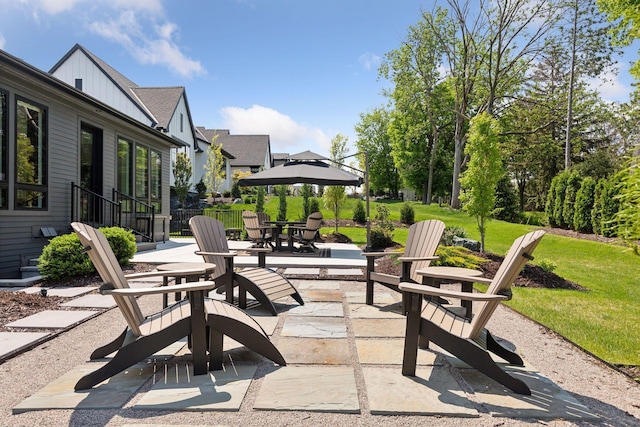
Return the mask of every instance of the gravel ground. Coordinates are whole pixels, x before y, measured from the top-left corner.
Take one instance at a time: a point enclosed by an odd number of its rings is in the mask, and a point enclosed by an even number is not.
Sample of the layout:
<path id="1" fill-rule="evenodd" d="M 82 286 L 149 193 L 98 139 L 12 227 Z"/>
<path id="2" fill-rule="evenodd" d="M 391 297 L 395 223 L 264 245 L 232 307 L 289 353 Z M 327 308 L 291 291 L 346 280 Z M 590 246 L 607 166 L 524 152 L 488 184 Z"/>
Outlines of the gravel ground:
<path id="1" fill-rule="evenodd" d="M 139 398 L 135 396 L 123 409 L 115 410 L 42 411 L 11 415 L 11 408 L 50 382 L 76 366 L 85 362 L 95 346 L 96 337 L 114 337 L 121 332 L 124 322 L 118 310 L 114 309 L 78 326 L 35 348 L 0 365 L 0 426 L 94 426 L 161 425 L 298 426 L 363 426 L 373 425 L 396 426 L 430 425 L 435 426 L 521 426 L 544 425 L 554 426 L 593 425 L 589 423 L 574 423 L 561 420 L 546 421 L 494 418 L 482 412 L 479 419 L 413 416 L 372 416 L 364 404 L 362 414 L 332 414 L 324 413 L 255 411 L 251 408 L 260 386 L 260 380 L 254 381 L 239 412 L 167 412 L 135 411 L 129 407 Z M 555 334 L 505 307 L 499 307 L 487 326 L 495 335 L 513 343 L 526 360 L 604 419 L 594 425 L 617 426 L 640 426 L 640 385 L 580 350 Z M 140 299 L 140 305 L 145 312 L 151 312 L 160 305 L 160 296 L 148 296 Z M 356 381 L 363 385 L 362 371 L 356 368 Z M 362 284 L 346 285 L 362 289 Z M 276 343 L 279 333 L 277 329 L 274 338 Z"/>

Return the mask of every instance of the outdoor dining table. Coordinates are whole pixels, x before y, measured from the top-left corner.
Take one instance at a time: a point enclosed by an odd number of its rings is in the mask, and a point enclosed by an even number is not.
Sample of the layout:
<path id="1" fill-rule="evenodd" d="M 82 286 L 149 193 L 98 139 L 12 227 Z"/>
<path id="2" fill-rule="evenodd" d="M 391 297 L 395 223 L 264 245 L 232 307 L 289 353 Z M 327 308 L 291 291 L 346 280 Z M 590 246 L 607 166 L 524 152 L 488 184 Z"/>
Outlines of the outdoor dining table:
<path id="1" fill-rule="evenodd" d="M 460 267 L 440 266 L 434 266 L 421 270 L 417 270 L 416 273 L 424 277 L 427 281 L 425 284 L 439 288 L 441 284 L 450 283 L 461 283 L 461 292 L 473 292 L 473 280 L 466 281 L 460 280 L 460 277 L 466 277 L 471 279 L 475 277 L 481 277 L 483 272 L 478 270 Z M 461 300 L 461 305 L 465 310 L 465 317 L 470 319 L 472 315 L 472 301 L 468 300 Z"/>
<path id="2" fill-rule="evenodd" d="M 284 250 L 282 243 L 281 236 L 285 227 L 287 227 L 287 242 L 288 246 L 287 249 L 292 252 L 294 248 L 293 243 L 293 229 L 289 226 L 296 226 L 305 225 L 307 222 L 295 221 L 277 221 L 265 221 L 264 224 L 267 225 L 271 225 L 275 226 L 276 232 L 272 234 L 274 235 L 275 245 L 274 251 L 279 251 Z"/>

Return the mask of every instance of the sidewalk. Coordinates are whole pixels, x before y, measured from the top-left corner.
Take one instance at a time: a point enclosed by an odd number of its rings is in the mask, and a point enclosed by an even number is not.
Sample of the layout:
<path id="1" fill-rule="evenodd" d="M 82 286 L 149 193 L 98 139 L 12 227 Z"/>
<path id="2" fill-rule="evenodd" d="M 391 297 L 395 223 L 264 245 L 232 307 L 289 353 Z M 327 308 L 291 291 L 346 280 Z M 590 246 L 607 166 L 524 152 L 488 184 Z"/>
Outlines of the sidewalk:
<path id="1" fill-rule="evenodd" d="M 523 379 L 533 390 L 532 396 L 518 396 L 435 348 L 419 351 L 417 377 L 403 377 L 400 372 L 405 322 L 399 311 L 399 295 L 385 288 L 376 289 L 375 306 L 365 306 L 363 282 L 328 280 L 295 280 L 296 285 L 306 302 L 303 307 L 288 299 L 279 300 L 277 318 L 258 308 L 250 311 L 275 342 L 288 364 L 280 368 L 229 339 L 225 341 L 225 371 L 193 377 L 185 343 L 178 343 L 158 353 L 149 364 L 140 364 L 87 392 L 73 393 L 73 385 L 82 374 L 97 367 L 96 362 L 87 362 L 91 350 L 118 335 L 125 324 L 118 310 L 103 310 L 113 306 L 112 298 L 89 292 L 94 289 L 84 289 L 64 304 L 74 310 L 57 310 L 20 321 L 19 328 L 36 328 L 39 332 L 9 333 L 20 334 L 51 334 L 55 337 L 2 364 L 1 425 L 45 424 L 50 425 L 256 425 L 408 425 L 428 423 L 435 425 L 527 425 L 541 419 L 547 425 L 587 424 L 591 421 L 623 418 L 628 409 L 619 409 L 599 397 L 583 398 L 589 386 L 572 383 L 565 374 L 578 367 L 585 355 L 563 352 L 563 359 L 554 363 L 547 351 L 563 344 L 552 336 L 544 336 L 540 327 L 505 308 L 499 310 L 489 328 L 521 351 L 528 365 L 524 368 L 510 368 L 510 373 Z M 193 242 L 182 241 L 136 257 L 136 261 L 147 262 L 154 257 L 162 262 L 193 261 Z M 589 361 L 589 377 L 621 375 Z M 148 313 L 159 309 L 160 296 L 140 298 L 140 303 Z M 640 395 L 636 386 L 616 376 L 616 386 L 628 387 L 630 399 Z M 575 390 L 571 394 L 548 376 L 560 369 L 562 382 Z M 346 258 L 323 266 L 347 269 L 355 259 Z M 132 286 L 157 286 L 159 282 L 135 282 Z M 633 425 L 637 418 L 627 417 L 628 423 L 611 425 Z M 3 351 L 10 340 L 0 337 Z M 48 291 L 68 293 L 72 290 Z M 583 382 L 579 374 L 572 376 Z"/>

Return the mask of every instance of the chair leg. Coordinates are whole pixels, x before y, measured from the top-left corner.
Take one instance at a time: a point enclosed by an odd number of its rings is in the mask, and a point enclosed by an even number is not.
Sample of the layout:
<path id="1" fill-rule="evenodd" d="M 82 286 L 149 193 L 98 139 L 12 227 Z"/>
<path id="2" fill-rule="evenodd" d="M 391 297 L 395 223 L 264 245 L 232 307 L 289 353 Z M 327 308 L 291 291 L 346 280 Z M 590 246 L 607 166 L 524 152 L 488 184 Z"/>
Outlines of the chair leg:
<path id="1" fill-rule="evenodd" d="M 524 362 L 521 357 L 517 354 L 509 350 L 497 342 L 487 330 L 486 345 L 487 343 L 487 350 L 497 355 L 502 358 L 506 361 L 514 365 L 520 366 L 524 366 Z"/>
<path id="2" fill-rule="evenodd" d="M 224 335 L 216 329 L 209 327 L 209 367 L 209 371 L 218 370 L 222 370 L 223 360 L 223 343 Z"/>
<path id="3" fill-rule="evenodd" d="M 405 376 L 415 376 L 416 367 L 417 361 L 418 343 L 420 328 L 420 312 L 422 296 L 420 294 L 410 293 L 404 293 L 407 296 L 409 309 L 406 316 L 406 328 L 402 369 L 402 374 Z"/>
<path id="4" fill-rule="evenodd" d="M 98 348 L 91 353 L 90 360 L 101 359 L 114 352 L 121 348 L 124 342 L 127 335 L 128 329 L 125 329 L 116 339 L 109 343 L 103 346 Z"/>

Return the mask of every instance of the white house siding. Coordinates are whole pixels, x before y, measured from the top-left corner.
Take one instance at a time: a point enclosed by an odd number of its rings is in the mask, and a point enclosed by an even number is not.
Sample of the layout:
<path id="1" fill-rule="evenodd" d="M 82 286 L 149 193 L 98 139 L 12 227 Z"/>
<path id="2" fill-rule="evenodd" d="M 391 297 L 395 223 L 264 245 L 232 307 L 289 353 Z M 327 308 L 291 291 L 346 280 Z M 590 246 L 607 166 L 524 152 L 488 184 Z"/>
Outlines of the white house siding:
<path id="1" fill-rule="evenodd" d="M 189 144 L 189 147 L 180 148 L 172 150 L 171 159 L 170 182 L 172 186 L 175 184 L 175 179 L 173 175 L 173 165 L 178 151 L 186 152 L 192 163 L 192 170 L 195 172 L 194 166 L 196 157 L 194 148 L 196 144 L 194 138 L 193 132 L 189 118 L 190 114 L 187 108 L 185 101 L 184 96 L 181 96 L 168 127 L 168 134 L 176 138 L 185 143 Z M 199 179 L 194 172 L 192 179 L 192 190 Z M 179 121 L 182 113 L 182 129 Z"/>
<path id="2" fill-rule="evenodd" d="M 40 236 L 40 227 L 54 227 L 58 234 L 70 233 L 71 207 L 71 182 L 79 182 L 79 139 L 81 122 L 85 122 L 103 130 L 104 168 L 104 194 L 108 197 L 115 184 L 116 150 L 116 135 L 122 135 L 158 150 L 162 153 L 163 164 L 162 211 L 158 214 L 168 217 L 169 209 L 169 188 L 168 183 L 170 142 L 143 130 L 104 111 L 97 112 L 94 105 L 88 104 L 78 98 L 21 73 L 3 63 L 0 67 L 0 88 L 9 92 L 8 105 L 8 142 L 9 176 L 15 176 L 15 97 L 19 96 L 47 108 L 47 180 L 48 186 L 47 211 L 14 210 L 13 185 L 9 189 L 8 209 L 0 211 L 0 278 L 19 278 L 19 270 L 29 259 L 38 257 L 47 240 Z M 162 230 L 156 229 L 156 237 L 162 237 Z M 169 225 L 167 220 L 164 227 L 167 234 Z M 162 226 L 160 221 L 156 226 Z"/>
<path id="3" fill-rule="evenodd" d="M 78 49 L 71 55 L 69 59 L 60 65 L 53 74 L 57 78 L 74 87 L 76 79 L 82 79 L 83 82 L 82 91 L 139 121 L 148 125 L 153 125 L 150 120 L 131 99 L 120 90 L 82 51 Z"/>

